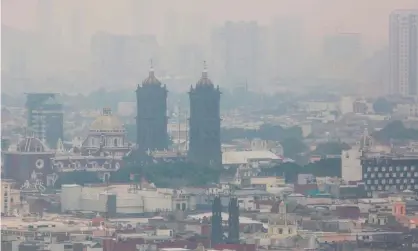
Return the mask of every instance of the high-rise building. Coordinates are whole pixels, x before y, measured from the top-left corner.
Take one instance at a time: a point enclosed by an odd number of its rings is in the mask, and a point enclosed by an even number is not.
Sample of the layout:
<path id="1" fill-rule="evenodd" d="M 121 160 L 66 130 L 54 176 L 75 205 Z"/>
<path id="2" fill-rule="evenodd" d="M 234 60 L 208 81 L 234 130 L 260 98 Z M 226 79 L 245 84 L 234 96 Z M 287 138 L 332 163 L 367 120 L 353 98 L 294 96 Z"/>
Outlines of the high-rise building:
<path id="1" fill-rule="evenodd" d="M 92 70 L 95 77 L 102 87 L 112 87 L 116 82 L 121 86 L 125 85 L 131 85 L 131 83 L 136 82 L 139 77 L 144 75 L 149 64 L 149 60 L 153 59 L 155 65 L 158 65 L 158 55 L 159 47 L 155 36 L 142 35 L 138 36 L 112 34 L 104 32 L 101 32 L 94 35 L 91 41 Z"/>
<path id="2" fill-rule="evenodd" d="M 222 207 L 221 200 L 219 196 L 215 196 L 212 207 L 211 228 L 211 246 L 212 246 L 223 243 L 223 235 L 222 218 L 222 214 L 221 216 L 222 211 Z"/>
<path id="3" fill-rule="evenodd" d="M 418 10 L 398 10 L 391 13 L 390 17 L 389 34 L 390 75 L 390 93 L 395 95 L 408 96 L 414 96 L 418 95 Z"/>
<path id="4" fill-rule="evenodd" d="M 155 76 L 154 70 L 151 66 L 148 77 L 142 82 L 142 86 L 138 85 L 136 92 L 137 100 L 137 115 L 136 119 L 137 127 L 137 143 L 140 153 L 143 153 L 149 150 L 163 150 L 168 148 L 167 117 L 167 91 L 166 86 L 161 84 L 161 83 Z"/>
<path id="5" fill-rule="evenodd" d="M 28 117 L 27 118 L 27 126 L 30 133 L 35 137 L 43 141 L 51 148 L 55 148 L 58 141 L 63 139 L 64 135 L 63 124 L 63 108 L 61 103 L 57 99 L 57 94 L 51 93 L 28 93 L 26 105 Z"/>
<path id="6" fill-rule="evenodd" d="M 226 22 L 225 25 L 214 30 L 212 36 L 213 61 L 219 62 L 218 68 L 215 72 L 221 72 L 221 78 L 225 80 L 227 84 L 234 85 L 247 83 L 253 83 L 257 80 L 258 74 L 258 67 L 260 59 L 260 26 L 255 22 Z"/>
<path id="7" fill-rule="evenodd" d="M 342 79 L 351 78 L 355 76 L 363 56 L 362 49 L 362 39 L 361 34 L 355 33 L 338 33 L 325 37 L 323 44 L 323 55 L 325 72 L 324 73 L 326 77 L 338 78 Z"/>
<path id="8" fill-rule="evenodd" d="M 197 83 L 195 87 L 192 86 L 189 93 L 190 105 L 190 113 L 189 126 L 190 130 L 189 135 L 189 148 L 188 157 L 192 162 L 199 163 L 203 165 L 222 165 L 222 157 L 220 135 L 220 97 L 221 93 L 218 85 L 216 88 L 209 77 L 205 66 L 201 79 Z"/>

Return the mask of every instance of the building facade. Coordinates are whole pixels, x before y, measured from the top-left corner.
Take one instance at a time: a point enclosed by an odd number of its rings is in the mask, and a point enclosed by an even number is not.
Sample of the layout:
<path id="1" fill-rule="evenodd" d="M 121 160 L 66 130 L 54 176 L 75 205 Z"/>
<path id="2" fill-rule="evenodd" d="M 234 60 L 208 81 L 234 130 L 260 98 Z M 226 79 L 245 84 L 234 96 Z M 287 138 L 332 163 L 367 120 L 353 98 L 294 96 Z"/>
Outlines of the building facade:
<path id="1" fill-rule="evenodd" d="M 189 135 L 189 146 L 188 157 L 191 161 L 205 165 L 222 165 L 222 157 L 220 135 L 220 124 L 221 120 L 220 115 L 220 97 L 221 93 L 219 87 L 215 87 L 212 82 L 208 77 L 208 74 L 205 68 L 200 79 L 194 88 L 192 85 L 189 93 L 190 103 L 190 113 L 189 126 L 190 130 Z"/>
<path id="2" fill-rule="evenodd" d="M 389 38 L 390 70 L 390 90 L 391 94 L 406 96 L 414 96 L 418 95 L 418 10 L 398 10 L 391 13 L 390 17 Z"/>
<path id="3" fill-rule="evenodd" d="M 361 161 L 362 165 L 363 179 L 368 196 L 372 196 L 374 192 L 385 191 L 402 191 L 407 190 L 418 191 L 418 158 L 416 157 L 382 156 L 367 156 L 367 154 L 363 156 Z"/>
<path id="4" fill-rule="evenodd" d="M 136 91 L 137 103 L 137 115 L 136 119 L 137 131 L 137 145 L 140 152 L 143 153 L 149 151 L 160 150 L 164 150 L 168 148 L 167 117 L 167 91 L 166 86 L 161 84 L 161 83 L 155 76 L 153 68 L 151 68 L 148 77 L 142 82 L 142 86 L 138 86 Z"/>
<path id="5" fill-rule="evenodd" d="M 26 106 L 28 115 L 27 122 L 27 126 L 29 131 L 33 137 L 37 138 L 46 143 L 49 148 L 55 148 L 56 145 L 59 139 L 63 139 L 64 130 L 63 127 L 63 108 L 61 103 L 57 101 L 57 95 L 53 93 L 27 93 L 27 99 Z"/>

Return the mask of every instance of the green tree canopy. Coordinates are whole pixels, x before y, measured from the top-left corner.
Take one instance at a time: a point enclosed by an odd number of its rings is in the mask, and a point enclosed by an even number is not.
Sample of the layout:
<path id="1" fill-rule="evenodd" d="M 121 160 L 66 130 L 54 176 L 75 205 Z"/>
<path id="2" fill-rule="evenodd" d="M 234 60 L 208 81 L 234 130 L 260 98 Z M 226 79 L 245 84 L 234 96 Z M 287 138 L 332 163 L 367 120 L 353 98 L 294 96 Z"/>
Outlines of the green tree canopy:
<path id="1" fill-rule="evenodd" d="M 379 141 L 385 142 L 389 142 L 391 140 L 418 140 L 418 130 L 410 128 L 406 128 L 402 122 L 400 121 L 394 121 L 389 123 L 383 128 L 383 129 L 374 133 L 373 134 L 373 138 L 374 137 Z"/>
<path id="2" fill-rule="evenodd" d="M 373 104 L 373 108 L 376 113 L 381 114 L 388 114 L 392 113 L 394 106 L 393 104 L 386 99 L 382 97 L 379 97 Z"/>
<path id="3" fill-rule="evenodd" d="M 286 138 L 281 141 L 280 142 L 283 148 L 283 155 L 288 158 L 295 159 L 296 159 L 298 155 L 307 151 L 308 147 L 299 139 L 295 138 Z"/>
<path id="4" fill-rule="evenodd" d="M 343 150 L 347 150 L 351 147 L 347 144 L 343 142 L 325 142 L 327 143 L 322 143 L 318 144 L 317 148 L 312 152 L 312 154 L 319 155 L 337 155 L 341 154 Z"/>
<path id="5" fill-rule="evenodd" d="M 302 129 L 296 126 L 287 128 L 282 127 L 279 125 L 264 124 L 257 130 L 253 129 L 233 128 L 221 128 L 221 138 L 222 142 L 228 143 L 235 139 L 244 139 L 244 138 L 252 140 L 252 139 L 259 138 L 265 140 L 269 140 L 280 141 L 288 138 L 303 139 Z"/>
<path id="6" fill-rule="evenodd" d="M 153 183 L 158 187 L 168 187 L 191 186 L 203 186 L 214 182 L 218 182 L 222 169 L 220 168 L 210 167 L 204 166 L 189 162 L 165 162 L 163 163 L 154 163 L 142 165 L 133 164 L 129 164 L 115 174 L 114 179 L 120 182 L 129 181 L 131 175 L 134 175 L 135 179 L 144 178 Z"/>

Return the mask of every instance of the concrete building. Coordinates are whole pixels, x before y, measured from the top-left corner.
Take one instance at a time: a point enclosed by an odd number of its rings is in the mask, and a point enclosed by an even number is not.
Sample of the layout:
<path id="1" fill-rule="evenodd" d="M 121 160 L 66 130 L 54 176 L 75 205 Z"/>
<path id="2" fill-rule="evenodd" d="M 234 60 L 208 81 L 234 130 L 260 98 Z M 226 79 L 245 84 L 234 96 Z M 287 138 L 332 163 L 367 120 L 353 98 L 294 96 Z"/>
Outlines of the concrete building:
<path id="1" fill-rule="evenodd" d="M 159 212 L 164 211 L 187 210 L 195 208 L 195 204 L 189 196 L 176 193 L 176 191 L 168 189 L 157 189 L 151 185 L 147 188 L 140 189 L 133 185 L 116 185 L 92 187 L 82 187 L 78 185 L 63 185 L 61 195 L 61 207 L 63 212 L 68 211 L 88 211 L 105 212 L 107 209 L 109 213 L 126 214 L 138 214 L 148 212 Z"/>
<path id="2" fill-rule="evenodd" d="M 414 96 L 418 95 L 418 10 L 398 10 L 391 13 L 390 17 L 389 34 L 390 75 L 390 90 L 391 94 L 406 96 Z"/>
<path id="3" fill-rule="evenodd" d="M 63 127 L 63 108 L 61 103 L 57 99 L 58 94 L 52 93 L 28 93 L 27 96 L 26 106 L 28 115 L 27 120 L 27 126 L 30 132 L 35 137 L 46 143 L 50 148 L 55 148 L 56 145 L 59 139 L 63 139 L 64 130 Z"/>

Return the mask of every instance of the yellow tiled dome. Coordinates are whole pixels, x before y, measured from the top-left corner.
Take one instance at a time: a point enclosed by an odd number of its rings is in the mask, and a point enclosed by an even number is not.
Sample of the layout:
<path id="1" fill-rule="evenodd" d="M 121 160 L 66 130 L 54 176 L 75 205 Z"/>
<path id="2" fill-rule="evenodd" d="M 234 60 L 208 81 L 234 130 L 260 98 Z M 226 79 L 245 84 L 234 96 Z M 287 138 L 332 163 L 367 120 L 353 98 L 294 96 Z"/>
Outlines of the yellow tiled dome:
<path id="1" fill-rule="evenodd" d="M 90 127 L 90 130 L 97 131 L 117 131 L 124 130 L 124 129 L 123 125 L 117 117 L 112 115 L 110 109 L 106 108 L 104 109 L 103 110 L 103 114 L 97 118 L 93 122 Z"/>

